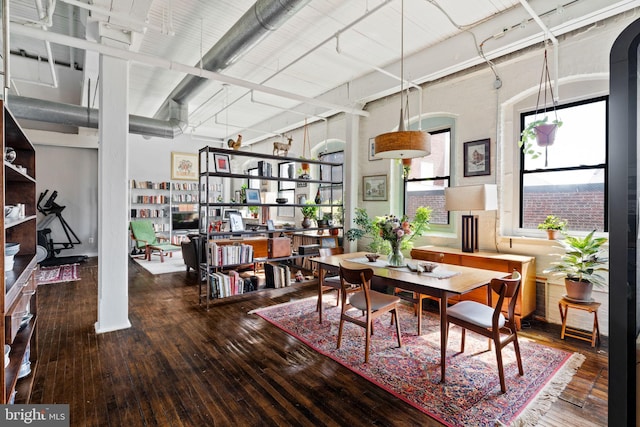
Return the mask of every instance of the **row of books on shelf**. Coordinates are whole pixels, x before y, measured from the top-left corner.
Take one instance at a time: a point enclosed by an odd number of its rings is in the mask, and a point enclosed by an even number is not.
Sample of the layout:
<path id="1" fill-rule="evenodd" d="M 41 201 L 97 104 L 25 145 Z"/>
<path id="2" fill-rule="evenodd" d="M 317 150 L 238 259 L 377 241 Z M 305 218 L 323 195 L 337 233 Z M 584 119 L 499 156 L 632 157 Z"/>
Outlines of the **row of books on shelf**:
<path id="1" fill-rule="evenodd" d="M 131 209 L 131 219 L 142 218 L 166 218 L 169 216 L 166 209 Z"/>
<path id="2" fill-rule="evenodd" d="M 170 188 L 170 182 L 162 182 L 142 181 L 130 180 L 130 187 L 134 189 L 148 189 L 169 190 Z"/>
<path id="3" fill-rule="evenodd" d="M 139 195 L 135 197 L 134 201 L 135 203 L 148 204 L 164 204 L 168 203 L 168 197 L 163 195 Z"/>
<path id="4" fill-rule="evenodd" d="M 244 244 L 219 245 L 212 240 L 208 242 L 208 249 L 209 265 L 218 267 L 228 265 L 233 265 L 251 263 L 253 262 L 253 246 Z"/>
<path id="5" fill-rule="evenodd" d="M 239 273 L 233 269 L 227 272 L 213 272 L 209 274 L 209 278 L 210 294 L 212 298 L 222 298 L 247 293 L 256 290 L 250 279 L 241 277 Z M 291 271 L 289 266 L 285 264 L 269 263 L 264 263 L 265 279 L 265 288 L 279 288 L 291 286 Z"/>
<path id="6" fill-rule="evenodd" d="M 171 198 L 172 202 L 183 203 L 196 203 L 198 202 L 198 198 L 197 194 L 173 194 Z"/>
<path id="7" fill-rule="evenodd" d="M 200 188 L 199 187 L 198 183 L 183 183 L 181 183 L 175 182 L 171 183 L 171 189 L 177 191 L 196 191 Z"/>
<path id="8" fill-rule="evenodd" d="M 211 297 L 216 298 L 223 298 L 235 295 L 239 295 L 253 290 L 251 283 L 240 277 L 238 271 L 232 270 L 226 273 L 214 272 L 209 274 L 209 280 Z"/>

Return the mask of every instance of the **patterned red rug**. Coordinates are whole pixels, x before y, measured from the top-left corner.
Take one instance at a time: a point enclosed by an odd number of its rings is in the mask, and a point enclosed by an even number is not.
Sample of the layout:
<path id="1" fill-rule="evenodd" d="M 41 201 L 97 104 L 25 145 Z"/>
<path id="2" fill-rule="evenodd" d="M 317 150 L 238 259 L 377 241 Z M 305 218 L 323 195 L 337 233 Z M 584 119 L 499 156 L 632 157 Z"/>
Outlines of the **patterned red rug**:
<path id="1" fill-rule="evenodd" d="M 63 282 L 76 281 L 81 279 L 78 276 L 78 268 L 79 264 L 70 264 L 48 267 L 42 267 L 36 271 L 36 280 L 38 285 L 50 284 Z"/>
<path id="2" fill-rule="evenodd" d="M 253 312 L 318 351 L 379 386 L 445 425 L 458 426 L 533 425 L 563 390 L 584 360 L 584 356 L 577 353 L 573 354 L 538 344 L 519 337 L 525 376 L 518 376 L 512 344 L 503 350 L 507 392 L 501 395 L 496 362 L 495 351 L 488 351 L 488 339 L 467 331 L 465 354 L 460 354 L 460 328 L 455 325 L 450 328 L 447 355 L 447 383 L 440 385 L 440 347 L 439 318 L 431 313 L 423 315 L 423 336 L 417 336 L 417 322 L 410 307 L 403 305 L 400 311 L 400 319 L 403 347 L 398 349 L 389 315 L 375 321 L 375 334 L 372 338 L 369 363 L 364 365 L 364 328 L 345 322 L 341 350 L 336 349 L 340 310 L 326 295 L 325 320 L 319 325 L 315 297 L 260 309 Z"/>

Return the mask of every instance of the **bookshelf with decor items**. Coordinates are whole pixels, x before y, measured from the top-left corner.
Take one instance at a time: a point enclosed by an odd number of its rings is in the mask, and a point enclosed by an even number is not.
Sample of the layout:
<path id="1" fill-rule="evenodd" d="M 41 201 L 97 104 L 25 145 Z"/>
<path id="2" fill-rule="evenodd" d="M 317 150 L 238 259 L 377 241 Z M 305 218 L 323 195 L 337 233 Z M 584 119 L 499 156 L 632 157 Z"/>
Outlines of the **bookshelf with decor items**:
<path id="1" fill-rule="evenodd" d="M 4 356 L 4 368 L 0 377 L 0 382 L 3 386 L 0 395 L 0 403 L 28 403 L 37 364 L 37 334 L 38 312 L 37 286 L 34 273 L 37 267 L 36 252 L 37 245 L 36 224 L 36 210 L 35 149 L 3 101 L 2 106 L 2 141 L 4 157 L 4 165 L 2 173 L 4 208 L 2 242 L 4 256 L 0 258 L 4 273 L 3 277 L 4 289 L 0 297 L 0 303 L 4 318 L 4 327 L 0 329 L 3 343 L 10 351 Z"/>
<path id="2" fill-rule="evenodd" d="M 187 240 L 190 233 L 198 233 L 198 202 L 199 198 L 198 183 L 196 182 L 172 181 L 170 195 L 170 219 L 171 242 L 176 245 L 180 245 L 181 242 Z"/>
<path id="3" fill-rule="evenodd" d="M 299 252 L 293 244 L 292 237 L 298 233 L 313 233 L 329 237 L 329 227 L 303 227 L 300 220 L 295 225 L 285 224 L 278 226 L 273 221 L 285 208 L 291 211 L 290 217 L 295 216 L 295 209 L 312 206 L 319 212 L 342 212 L 342 194 L 331 193 L 335 199 L 325 200 L 314 198 L 316 187 L 329 184 L 341 184 L 342 180 L 336 182 L 319 179 L 321 167 L 342 167 L 339 163 L 217 148 L 207 146 L 199 150 L 199 186 L 200 190 L 199 229 L 201 237 L 206 243 L 206 262 L 201 267 L 208 280 L 200 284 L 199 303 L 209 307 L 210 300 L 233 295 L 233 288 L 238 293 L 245 293 L 250 286 L 240 286 L 220 288 L 233 280 L 238 269 L 247 265 L 255 273 L 256 269 L 264 268 L 266 287 L 278 287 L 287 286 L 294 282 L 292 275 L 303 269 L 303 261 L 312 254 Z M 241 246 L 247 244 L 253 246 L 253 257 L 237 263 L 233 261 L 220 261 L 219 252 L 222 246 Z M 303 161 L 314 166 L 303 176 L 296 176 L 295 170 L 300 168 Z M 236 163 L 250 166 L 245 171 L 236 172 L 233 167 Z M 293 190 L 293 194 L 288 197 L 278 197 L 283 188 Z M 266 254 L 259 256 L 256 246 L 258 242 L 262 246 L 266 245 Z M 278 190 L 269 195 L 270 183 L 278 183 Z M 224 190 L 214 194 L 209 190 L 216 185 Z M 223 278 L 224 272 L 231 272 L 232 278 Z M 258 212 L 250 218 L 250 211 Z M 299 197 L 303 190 L 305 198 Z M 341 230 L 342 226 L 333 227 Z"/>

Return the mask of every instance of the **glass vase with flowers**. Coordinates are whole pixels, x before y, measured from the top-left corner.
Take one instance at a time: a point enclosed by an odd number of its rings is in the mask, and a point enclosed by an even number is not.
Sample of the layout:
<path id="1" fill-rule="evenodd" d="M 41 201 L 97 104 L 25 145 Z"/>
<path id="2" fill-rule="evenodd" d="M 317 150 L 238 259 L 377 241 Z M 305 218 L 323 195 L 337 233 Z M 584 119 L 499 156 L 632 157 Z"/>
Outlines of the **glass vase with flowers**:
<path id="1" fill-rule="evenodd" d="M 391 215 L 380 216 L 371 218 L 364 208 L 356 208 L 354 223 L 358 226 L 347 231 L 346 236 L 349 241 L 354 241 L 364 237 L 371 238 L 371 242 L 367 245 L 367 249 L 373 252 L 389 255 L 387 259 L 389 266 L 400 267 L 405 265 L 402 251 L 410 249 L 413 245 L 413 240 L 418 236 L 422 236 L 429 228 L 429 224 L 432 211 L 431 207 L 418 207 L 414 219 L 410 220 L 406 215 L 401 218 Z"/>

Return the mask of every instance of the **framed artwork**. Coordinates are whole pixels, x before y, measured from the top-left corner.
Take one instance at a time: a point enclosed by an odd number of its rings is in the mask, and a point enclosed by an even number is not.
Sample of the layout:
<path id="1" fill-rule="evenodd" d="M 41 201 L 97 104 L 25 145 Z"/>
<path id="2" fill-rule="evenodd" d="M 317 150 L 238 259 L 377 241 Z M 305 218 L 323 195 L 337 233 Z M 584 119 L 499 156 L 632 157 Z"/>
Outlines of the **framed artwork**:
<path id="1" fill-rule="evenodd" d="M 229 216 L 230 231 L 235 232 L 239 232 L 244 231 L 244 228 L 242 216 L 238 213 L 230 213 Z"/>
<path id="2" fill-rule="evenodd" d="M 171 180 L 187 180 L 198 181 L 198 155 L 189 153 L 171 152 Z"/>
<path id="3" fill-rule="evenodd" d="M 321 237 L 320 240 L 320 247 L 323 248 L 335 248 L 336 246 L 336 238 L 334 237 Z"/>
<path id="4" fill-rule="evenodd" d="M 235 214 L 239 214 L 239 210 L 237 209 L 225 209 L 224 212 L 223 218 L 225 219 L 229 219 L 231 215 Z"/>
<path id="5" fill-rule="evenodd" d="M 380 158 L 376 158 L 375 155 L 375 138 L 371 138 L 369 139 L 368 152 L 368 160 L 370 161 L 383 160 Z"/>
<path id="6" fill-rule="evenodd" d="M 377 175 L 373 176 L 363 176 L 363 201 L 386 201 L 388 196 L 387 195 L 387 175 Z"/>
<path id="7" fill-rule="evenodd" d="M 487 175 L 491 175 L 490 164 L 490 139 L 485 139 L 474 141 L 463 143 L 464 151 L 464 176 L 467 177 Z"/>
<path id="8" fill-rule="evenodd" d="M 249 188 L 245 190 L 246 197 L 246 201 L 248 204 L 251 203 L 257 204 L 261 203 L 260 194 L 260 190 L 256 189 Z"/>
<path id="9" fill-rule="evenodd" d="M 220 173 L 231 173 L 230 166 L 230 162 L 229 155 L 215 153 L 214 158 L 215 172 Z"/>
<path id="10" fill-rule="evenodd" d="M 269 231 L 275 231 L 275 226 L 273 220 L 269 219 L 266 223 L 268 232 Z"/>

